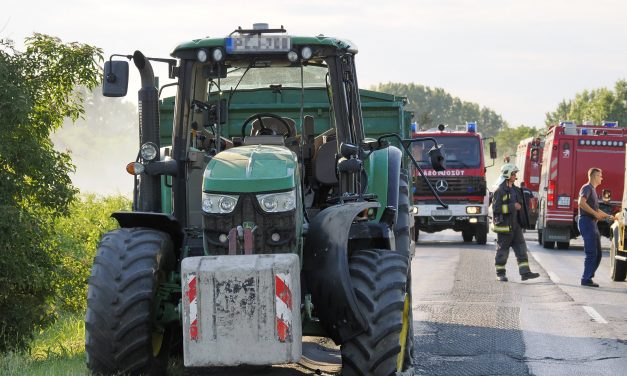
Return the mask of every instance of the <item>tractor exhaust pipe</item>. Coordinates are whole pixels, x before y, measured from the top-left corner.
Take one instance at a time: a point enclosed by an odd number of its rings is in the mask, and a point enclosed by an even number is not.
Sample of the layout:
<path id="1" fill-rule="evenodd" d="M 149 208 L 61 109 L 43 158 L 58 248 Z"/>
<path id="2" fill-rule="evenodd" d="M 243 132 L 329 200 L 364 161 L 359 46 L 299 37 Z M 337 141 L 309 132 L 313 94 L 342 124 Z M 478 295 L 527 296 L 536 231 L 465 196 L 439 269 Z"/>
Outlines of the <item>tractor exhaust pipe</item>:
<path id="1" fill-rule="evenodd" d="M 139 51 L 135 51 L 133 55 L 133 61 L 140 73 L 141 79 L 141 88 L 138 92 L 138 102 L 140 138 L 140 146 L 148 142 L 154 143 L 157 147 L 157 156 L 152 162 L 160 161 L 159 116 L 158 90 L 155 86 L 155 77 L 150 61 Z M 157 175 L 142 174 L 139 179 L 138 194 L 136 205 L 138 211 L 153 212 L 161 212 L 161 177 Z M 152 163 L 145 160 L 145 163 Z"/>

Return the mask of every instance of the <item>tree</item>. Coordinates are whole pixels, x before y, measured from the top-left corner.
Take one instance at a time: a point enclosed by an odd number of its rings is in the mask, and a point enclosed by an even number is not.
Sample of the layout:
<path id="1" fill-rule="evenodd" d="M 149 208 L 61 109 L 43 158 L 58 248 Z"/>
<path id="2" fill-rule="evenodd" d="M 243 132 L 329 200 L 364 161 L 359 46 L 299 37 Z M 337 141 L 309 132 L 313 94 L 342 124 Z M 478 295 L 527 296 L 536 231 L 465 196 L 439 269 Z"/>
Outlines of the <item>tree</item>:
<path id="1" fill-rule="evenodd" d="M 457 97 L 453 97 L 444 90 L 440 88 L 433 89 L 425 86 L 412 83 L 407 84 L 397 83 L 381 83 L 374 86 L 374 90 L 407 97 L 409 102 L 406 108 L 415 113 L 415 120 L 422 129 L 428 129 L 436 126 L 441 123 L 453 126 L 464 124 L 468 121 L 477 121 L 480 131 L 484 137 L 494 137 L 507 124 L 502 117 L 487 107 L 480 107 L 477 103 L 466 102 Z"/>
<path id="2" fill-rule="evenodd" d="M 101 74 L 98 66 L 102 60 L 102 51 L 95 47 L 77 43 L 64 44 L 59 39 L 41 34 L 35 34 L 25 40 L 25 52 L 17 51 L 11 41 L 0 39 L 0 150 L 0 250 L 0 350 L 25 348 L 33 330 L 44 327 L 54 320 L 55 290 L 59 285 L 61 258 L 52 235 L 53 221 L 67 212 L 77 190 L 73 187 L 68 175 L 73 169 L 69 155 L 54 150 L 49 134 L 62 125 L 64 118 L 78 119 L 83 112 L 82 100 L 75 90 L 79 85 L 92 89 L 100 82 Z"/>
<path id="3" fill-rule="evenodd" d="M 511 156 L 515 155 L 520 141 L 526 138 L 540 136 L 541 130 L 533 127 L 529 127 L 523 125 L 513 128 L 506 126 L 502 128 L 495 138 L 498 147 L 499 153 L 502 157 Z M 515 160 L 512 157 L 512 162 Z"/>
<path id="4" fill-rule="evenodd" d="M 576 94 L 574 99 L 564 100 L 558 104 L 557 109 L 553 112 L 546 113 L 546 125 L 553 125 L 565 120 L 570 120 L 582 125 L 586 121 L 591 121 L 595 124 L 601 124 L 602 120 L 614 121 L 618 121 L 620 126 L 627 126 L 627 81 L 623 80 L 618 80 L 615 84 L 614 91 L 604 88 L 589 90 L 584 91 Z"/>

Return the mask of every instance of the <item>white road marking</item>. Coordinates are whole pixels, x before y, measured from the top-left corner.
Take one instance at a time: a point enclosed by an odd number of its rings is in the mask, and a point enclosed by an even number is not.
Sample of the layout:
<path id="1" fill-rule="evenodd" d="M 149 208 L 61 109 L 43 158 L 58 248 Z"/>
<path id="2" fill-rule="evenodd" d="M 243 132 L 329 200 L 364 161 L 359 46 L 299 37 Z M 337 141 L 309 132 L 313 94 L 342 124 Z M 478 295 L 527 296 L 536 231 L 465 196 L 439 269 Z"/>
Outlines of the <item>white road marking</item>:
<path id="1" fill-rule="evenodd" d="M 603 324 L 607 324 L 608 322 L 593 308 L 589 306 L 582 306 L 583 308 L 593 320 L 599 323 Z"/>
<path id="2" fill-rule="evenodd" d="M 547 275 L 548 274 L 550 279 L 555 283 L 559 283 L 560 282 L 560 278 L 554 273 L 550 271 L 547 271 Z"/>

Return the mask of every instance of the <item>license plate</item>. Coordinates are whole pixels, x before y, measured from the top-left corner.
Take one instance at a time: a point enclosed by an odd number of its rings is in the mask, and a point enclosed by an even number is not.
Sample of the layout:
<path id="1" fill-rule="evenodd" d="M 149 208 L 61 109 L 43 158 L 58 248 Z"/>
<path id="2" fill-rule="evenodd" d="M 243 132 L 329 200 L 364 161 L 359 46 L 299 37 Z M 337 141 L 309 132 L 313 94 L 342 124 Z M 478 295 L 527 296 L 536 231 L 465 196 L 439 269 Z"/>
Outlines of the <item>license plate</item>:
<path id="1" fill-rule="evenodd" d="M 235 54 L 240 53 L 275 52 L 286 52 L 290 50 L 291 46 L 291 37 L 284 35 L 241 35 L 243 36 L 228 37 L 226 40 L 226 47 L 227 53 L 231 53 Z"/>
<path id="2" fill-rule="evenodd" d="M 452 211 L 450 210 L 432 210 L 431 215 L 434 216 L 450 216 L 452 215 Z"/>
<path id="3" fill-rule="evenodd" d="M 570 205 L 570 197 L 566 196 L 561 196 L 563 197 L 558 197 L 558 206 L 566 206 L 566 207 Z"/>

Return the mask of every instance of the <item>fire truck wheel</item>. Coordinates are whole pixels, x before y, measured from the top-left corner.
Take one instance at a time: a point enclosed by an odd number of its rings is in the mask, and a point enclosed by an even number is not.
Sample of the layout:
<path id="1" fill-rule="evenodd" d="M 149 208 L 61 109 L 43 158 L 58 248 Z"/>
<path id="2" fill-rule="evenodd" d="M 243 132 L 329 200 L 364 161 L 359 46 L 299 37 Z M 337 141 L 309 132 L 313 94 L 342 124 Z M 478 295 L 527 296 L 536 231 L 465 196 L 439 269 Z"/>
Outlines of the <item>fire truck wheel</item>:
<path id="1" fill-rule="evenodd" d="M 487 242 L 487 238 L 488 228 L 487 223 L 479 223 L 478 225 L 477 223 L 475 235 L 476 243 L 480 245 L 485 245 Z"/>
<path id="2" fill-rule="evenodd" d="M 174 268 L 173 244 L 169 236 L 162 232 L 144 228 L 123 228 L 114 230 L 104 235 L 98 247 L 88 284 L 87 310 L 85 321 L 87 366 L 90 370 L 97 374 L 149 374 L 154 375 L 165 374 L 173 328 L 159 328 L 152 322 L 158 303 L 157 291 L 160 283 L 166 276 L 166 271 Z"/>
<path id="3" fill-rule="evenodd" d="M 613 281 L 625 281 L 627 274 L 627 262 L 621 260 L 617 260 L 615 257 L 617 252 L 616 241 L 618 240 L 613 238 L 610 242 L 610 276 Z"/>
<path id="4" fill-rule="evenodd" d="M 543 244 L 542 239 L 542 230 L 538 229 L 537 231 L 538 235 L 537 240 L 538 240 L 538 244 L 541 245 Z"/>
<path id="5" fill-rule="evenodd" d="M 474 235 L 473 232 L 472 232 L 468 230 L 462 230 L 462 237 L 464 242 L 471 242 L 473 238 Z"/>
<path id="6" fill-rule="evenodd" d="M 543 239 L 542 244 L 544 248 L 549 249 L 553 249 L 555 245 L 555 241 L 547 241 Z"/>
<path id="7" fill-rule="evenodd" d="M 354 252 L 349 261 L 349 271 L 357 300 L 357 304 L 369 324 L 368 330 L 344 343 L 341 347 L 342 363 L 342 376 L 391 375 L 411 367 L 411 355 L 407 360 L 408 348 L 412 342 L 413 336 L 410 323 L 412 323 L 411 295 L 408 284 L 408 258 L 395 251 L 373 249 Z"/>
<path id="8" fill-rule="evenodd" d="M 558 249 L 564 250 L 569 249 L 570 243 L 571 242 L 557 242 L 556 245 Z"/>

